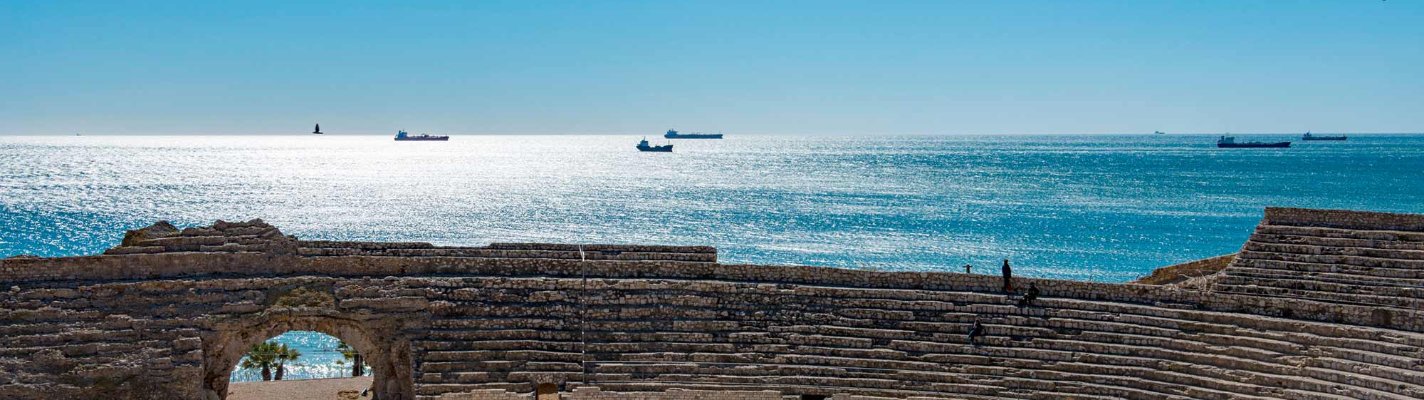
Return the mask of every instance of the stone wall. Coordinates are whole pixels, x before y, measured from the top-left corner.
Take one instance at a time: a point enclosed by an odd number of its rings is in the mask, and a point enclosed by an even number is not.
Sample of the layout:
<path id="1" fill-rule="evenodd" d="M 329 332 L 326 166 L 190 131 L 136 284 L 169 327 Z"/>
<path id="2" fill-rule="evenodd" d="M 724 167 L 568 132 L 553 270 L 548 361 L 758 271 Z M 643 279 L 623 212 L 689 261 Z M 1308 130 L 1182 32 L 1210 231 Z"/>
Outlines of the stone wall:
<path id="1" fill-rule="evenodd" d="M 1424 232 L 1424 215 L 1342 210 L 1329 210 L 1294 208 L 1272 207 L 1266 209 L 1262 225 L 1271 225 L 1309 226 L 1358 230 L 1381 230 L 1415 232 Z"/>
<path id="2" fill-rule="evenodd" d="M 509 392 L 526 399 L 538 384 L 557 384 L 568 398 L 683 398 L 671 389 L 712 391 L 738 399 L 765 395 L 894 398 L 1407 399 L 1424 398 L 1424 321 L 1418 309 L 1338 302 L 1301 291 L 1300 296 L 1185 290 L 1179 287 L 1020 279 L 1018 287 L 1038 286 L 1042 297 L 1021 307 L 1019 294 L 999 294 L 999 277 L 950 273 L 897 273 L 802 267 L 717 264 L 713 248 L 689 247 L 510 244 L 450 249 L 421 243 L 302 242 L 256 220 L 180 230 L 163 224 L 130 233 L 122 245 L 100 256 L 0 260 L 0 398 L 218 399 L 225 395 L 227 374 L 245 347 L 292 329 L 322 331 L 352 343 L 370 361 L 382 399 L 504 399 Z M 1268 211 L 1267 218 L 1301 220 L 1312 218 L 1308 211 Z M 1395 232 L 1397 240 L 1373 239 L 1376 246 L 1410 245 L 1411 232 Z M 976 319 L 986 328 L 973 344 L 967 334 Z"/>
<path id="3" fill-rule="evenodd" d="M 1155 269 L 1152 273 L 1133 282 L 1138 284 L 1159 285 L 1179 284 L 1195 278 L 1200 278 L 1215 274 L 1226 268 L 1236 257 L 1236 253 L 1232 253 L 1168 266 Z"/>

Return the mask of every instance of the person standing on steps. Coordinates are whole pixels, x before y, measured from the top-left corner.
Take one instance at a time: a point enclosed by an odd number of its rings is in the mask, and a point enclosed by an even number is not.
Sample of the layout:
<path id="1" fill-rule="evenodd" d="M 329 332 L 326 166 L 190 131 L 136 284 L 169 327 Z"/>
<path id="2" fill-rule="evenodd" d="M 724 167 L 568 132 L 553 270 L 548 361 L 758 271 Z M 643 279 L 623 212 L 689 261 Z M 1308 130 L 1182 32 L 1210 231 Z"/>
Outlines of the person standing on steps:
<path id="1" fill-rule="evenodd" d="M 1004 259 L 1002 267 L 1003 291 L 1006 293 L 1012 293 L 1013 289 L 1012 282 L 1012 270 L 1009 263 L 1009 259 Z"/>
<path id="2" fill-rule="evenodd" d="M 976 318 L 973 323 L 968 335 L 969 342 L 973 346 L 978 346 L 977 338 L 984 334 L 984 328 L 980 320 Z"/>

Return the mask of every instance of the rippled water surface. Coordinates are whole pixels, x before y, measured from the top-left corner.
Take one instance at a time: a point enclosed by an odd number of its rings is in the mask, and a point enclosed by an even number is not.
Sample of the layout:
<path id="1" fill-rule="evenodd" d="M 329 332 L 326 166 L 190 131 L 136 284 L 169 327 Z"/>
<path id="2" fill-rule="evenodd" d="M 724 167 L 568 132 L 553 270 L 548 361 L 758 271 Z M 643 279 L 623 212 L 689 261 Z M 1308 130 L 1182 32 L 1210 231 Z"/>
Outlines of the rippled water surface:
<path id="1" fill-rule="evenodd" d="M 1032 276 L 1118 282 L 1133 279 L 1158 266 L 1236 251 L 1268 205 L 1424 212 L 1424 136 L 1355 136 L 1346 142 L 1298 142 L 1291 149 L 1216 149 L 1210 136 L 1023 136 L 841 137 L 732 136 L 727 140 L 677 141 L 674 154 L 639 153 L 632 148 L 638 136 L 457 136 L 448 142 L 394 142 L 385 136 L 236 136 L 0 137 L 0 256 L 23 254 L 55 256 L 95 253 L 118 243 L 124 231 L 164 218 L 182 226 L 260 217 L 289 233 L 308 239 L 426 241 L 444 245 L 477 245 L 495 241 L 528 241 L 716 245 L 723 262 L 815 265 L 892 270 L 959 270 L 965 262 L 992 269 L 1002 257 L 1014 260 L 1017 272 Z M 1243 140 L 1290 140 L 1290 135 L 1239 138 Z"/>

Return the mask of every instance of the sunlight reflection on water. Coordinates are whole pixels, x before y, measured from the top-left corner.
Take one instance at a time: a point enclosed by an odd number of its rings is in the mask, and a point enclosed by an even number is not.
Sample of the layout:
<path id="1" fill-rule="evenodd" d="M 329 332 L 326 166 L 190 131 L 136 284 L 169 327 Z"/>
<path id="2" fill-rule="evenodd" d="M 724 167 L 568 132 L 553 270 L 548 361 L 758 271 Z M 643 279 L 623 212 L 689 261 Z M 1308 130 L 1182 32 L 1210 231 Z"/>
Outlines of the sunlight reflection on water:
<path id="1" fill-rule="evenodd" d="M 1355 136 L 1343 143 L 1302 143 L 1289 149 L 1215 149 L 1210 136 L 1169 135 L 1103 136 L 790 137 L 729 135 L 727 140 L 677 141 L 674 154 L 642 154 L 631 148 L 640 136 L 455 136 L 450 142 L 395 142 L 380 136 L 302 136 L 0 137 L 0 257 L 24 253 L 51 256 L 96 253 L 117 243 L 125 230 L 166 219 L 183 226 L 260 217 L 287 233 L 310 239 L 427 241 L 445 245 L 478 245 L 495 241 L 585 242 L 714 245 L 726 263 L 803 264 L 888 270 L 956 270 L 966 262 L 989 267 L 1008 257 L 1028 276 L 1123 282 L 1159 266 L 1237 251 L 1267 205 L 1424 212 L 1424 185 L 1415 185 L 1424 170 L 1424 136 Z"/>

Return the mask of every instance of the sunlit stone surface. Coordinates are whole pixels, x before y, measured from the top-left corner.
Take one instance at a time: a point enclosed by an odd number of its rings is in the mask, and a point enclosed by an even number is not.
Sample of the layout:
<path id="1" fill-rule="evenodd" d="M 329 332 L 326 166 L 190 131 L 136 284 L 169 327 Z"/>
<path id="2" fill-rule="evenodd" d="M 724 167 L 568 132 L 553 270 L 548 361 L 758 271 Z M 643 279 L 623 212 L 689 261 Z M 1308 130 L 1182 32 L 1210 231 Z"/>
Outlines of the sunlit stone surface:
<path id="1" fill-rule="evenodd" d="M 772 399 L 783 396 L 979 398 L 1282 399 L 1414 399 L 1424 396 L 1424 319 L 1418 310 L 1424 302 L 1424 215 L 1269 208 L 1256 231 L 1224 270 L 1192 285 L 1140 285 L 1015 278 L 1016 293 L 1004 294 L 999 276 L 722 264 L 711 247 L 547 244 L 495 244 L 483 247 L 440 247 L 418 242 L 347 242 L 298 240 L 259 220 L 182 229 L 165 223 L 126 233 L 120 245 L 98 256 L 5 259 L 0 266 L 0 398 L 220 399 L 227 395 L 231 369 L 249 346 L 288 331 L 318 331 L 344 340 L 366 356 L 380 399 L 512 399 L 559 392 L 571 399 Z M 1042 290 L 1039 299 L 1018 305 L 1029 284 Z M 976 319 L 986 328 L 974 344 L 966 333 Z"/>

